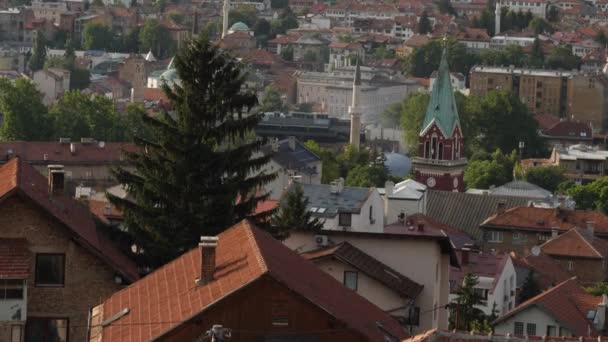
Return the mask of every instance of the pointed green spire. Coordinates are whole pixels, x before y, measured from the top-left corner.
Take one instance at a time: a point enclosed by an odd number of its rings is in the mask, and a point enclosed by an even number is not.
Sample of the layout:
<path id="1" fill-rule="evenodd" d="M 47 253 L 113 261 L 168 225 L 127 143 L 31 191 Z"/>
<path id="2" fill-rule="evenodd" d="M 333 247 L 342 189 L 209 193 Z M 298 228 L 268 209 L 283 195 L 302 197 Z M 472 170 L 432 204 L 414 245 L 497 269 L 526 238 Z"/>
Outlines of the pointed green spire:
<path id="1" fill-rule="evenodd" d="M 432 123 L 436 122 L 439 128 L 446 137 L 450 137 L 459 121 L 459 118 L 456 103 L 452 86 L 447 58 L 447 47 L 444 46 L 441 60 L 435 81 L 433 87 L 430 100 L 427 109 L 420 134 L 421 135 L 425 132 Z"/>

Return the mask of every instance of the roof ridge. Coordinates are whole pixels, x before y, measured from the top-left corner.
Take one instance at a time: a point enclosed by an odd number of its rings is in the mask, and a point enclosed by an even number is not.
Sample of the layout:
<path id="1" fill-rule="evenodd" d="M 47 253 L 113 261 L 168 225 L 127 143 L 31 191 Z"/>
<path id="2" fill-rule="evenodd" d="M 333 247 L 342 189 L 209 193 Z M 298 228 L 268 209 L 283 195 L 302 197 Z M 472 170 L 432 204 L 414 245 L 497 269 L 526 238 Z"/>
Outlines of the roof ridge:
<path id="1" fill-rule="evenodd" d="M 583 235 L 583 233 L 579 230 L 583 230 L 580 228 L 575 227 L 574 229 L 570 229 L 575 231 L 577 231 L 576 232 L 588 246 L 592 248 L 592 249 L 599 257 L 604 258 L 604 257 L 587 238 L 587 237 Z M 592 236 L 589 238 L 593 239 L 594 237 Z"/>
<path id="2" fill-rule="evenodd" d="M 258 261 L 260 266 L 264 273 L 269 272 L 269 268 L 265 260 L 258 243 L 256 236 L 253 232 L 253 225 L 249 219 L 245 219 L 238 224 L 243 225 L 246 228 L 248 240 L 249 241 Z"/>

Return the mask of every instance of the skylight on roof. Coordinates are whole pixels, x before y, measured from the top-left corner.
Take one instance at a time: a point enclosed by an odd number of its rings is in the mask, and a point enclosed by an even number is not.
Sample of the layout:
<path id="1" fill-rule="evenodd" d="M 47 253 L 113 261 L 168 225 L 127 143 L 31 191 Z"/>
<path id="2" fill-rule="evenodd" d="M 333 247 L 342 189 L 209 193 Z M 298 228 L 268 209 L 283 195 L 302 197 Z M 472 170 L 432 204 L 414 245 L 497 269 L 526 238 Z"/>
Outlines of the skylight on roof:
<path id="1" fill-rule="evenodd" d="M 322 207 L 318 209 L 318 213 L 324 213 L 326 210 L 326 208 Z"/>
<path id="2" fill-rule="evenodd" d="M 309 211 L 314 213 L 317 212 L 318 208 L 316 207 L 311 207 Z"/>

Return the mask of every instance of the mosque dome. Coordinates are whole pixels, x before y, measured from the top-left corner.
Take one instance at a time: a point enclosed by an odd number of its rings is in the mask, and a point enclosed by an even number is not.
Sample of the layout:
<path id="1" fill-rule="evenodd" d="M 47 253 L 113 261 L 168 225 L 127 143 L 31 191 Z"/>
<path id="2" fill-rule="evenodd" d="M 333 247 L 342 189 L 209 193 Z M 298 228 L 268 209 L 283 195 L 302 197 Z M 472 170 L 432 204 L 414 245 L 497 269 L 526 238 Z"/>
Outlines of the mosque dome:
<path id="1" fill-rule="evenodd" d="M 173 68 L 165 71 L 160 75 L 160 79 L 167 83 L 170 86 L 176 83 L 179 79 L 177 72 L 175 68 Z"/>
<path id="2" fill-rule="evenodd" d="M 384 154 L 386 158 L 384 164 L 388 168 L 390 176 L 400 177 L 404 177 L 410 173 L 411 167 L 411 160 L 405 155 L 398 153 L 388 152 Z"/>
<path id="3" fill-rule="evenodd" d="M 248 26 L 245 23 L 241 22 L 237 22 L 231 26 L 230 31 L 248 31 L 250 30 Z"/>

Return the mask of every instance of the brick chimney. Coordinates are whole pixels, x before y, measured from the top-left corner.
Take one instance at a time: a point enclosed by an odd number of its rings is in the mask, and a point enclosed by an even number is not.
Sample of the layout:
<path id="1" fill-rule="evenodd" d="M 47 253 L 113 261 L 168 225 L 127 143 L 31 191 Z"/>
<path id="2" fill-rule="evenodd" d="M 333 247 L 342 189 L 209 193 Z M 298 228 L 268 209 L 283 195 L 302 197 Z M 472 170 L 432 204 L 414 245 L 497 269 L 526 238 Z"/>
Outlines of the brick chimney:
<path id="1" fill-rule="evenodd" d="M 200 239 L 199 247 L 201 256 L 201 270 L 199 279 L 197 281 L 197 285 L 203 285 L 208 283 L 213 280 L 216 267 L 216 250 L 218 239 L 217 237 L 203 236 Z"/>
<path id="2" fill-rule="evenodd" d="M 424 230 L 424 223 L 420 222 L 417 225 L 417 229 L 419 232 L 423 232 Z"/>
<path id="3" fill-rule="evenodd" d="M 461 253 L 461 265 L 463 265 L 464 266 L 469 264 L 469 259 L 471 250 L 468 248 L 462 248 Z"/>
<path id="4" fill-rule="evenodd" d="M 50 196 L 63 193 L 64 192 L 65 178 L 65 173 L 63 165 L 47 165 L 48 175 L 48 191 Z"/>

